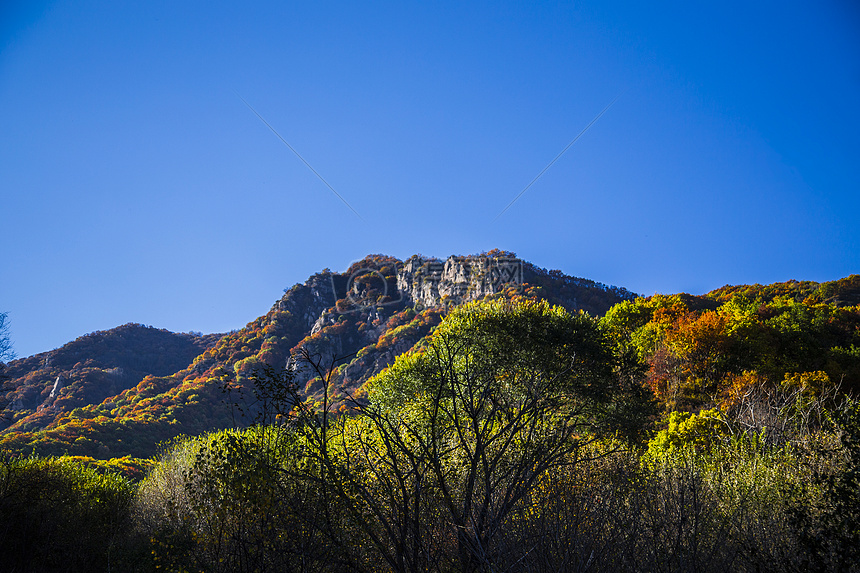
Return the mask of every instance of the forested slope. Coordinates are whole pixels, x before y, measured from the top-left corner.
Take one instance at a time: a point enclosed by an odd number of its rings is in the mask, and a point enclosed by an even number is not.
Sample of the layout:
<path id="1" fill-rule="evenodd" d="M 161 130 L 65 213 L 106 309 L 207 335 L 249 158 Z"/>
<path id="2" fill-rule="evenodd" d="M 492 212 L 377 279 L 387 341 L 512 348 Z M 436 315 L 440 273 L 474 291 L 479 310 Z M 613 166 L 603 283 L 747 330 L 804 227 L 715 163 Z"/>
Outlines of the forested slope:
<path id="1" fill-rule="evenodd" d="M 796 282 L 725 287 L 703 296 L 682 294 L 636 297 L 627 291 L 528 267 L 502 252 L 445 261 L 370 256 L 344 273 L 323 272 L 288 290 L 266 315 L 223 337 L 175 374 L 145 376 L 139 383 L 97 403 L 60 411 L 43 429 L 4 432 L 0 466 L 0 538 L 4 561 L 20 568 L 156 570 L 257 571 L 564 571 L 858 571 L 860 544 L 860 306 L 856 305 L 858 275 L 827 283 Z M 87 549 L 77 559 L 64 561 L 63 553 L 73 546 Z M 166 333 L 128 326 L 121 329 L 147 337 Z M 602 317 L 578 311 L 602 305 L 609 310 Z M 115 457 L 153 455 L 149 461 Z M 79 454 L 44 458 L 32 454 Z"/>
<path id="2" fill-rule="evenodd" d="M 331 386 L 353 393 L 429 333 L 449 309 L 470 300 L 521 295 L 547 299 L 566 308 L 601 314 L 618 302 L 635 298 L 626 290 L 538 268 L 507 252 L 493 251 L 479 255 L 442 260 L 415 256 L 405 261 L 382 255 L 370 255 L 339 274 L 326 270 L 287 290 L 268 312 L 235 333 L 199 338 L 188 335 L 171 335 L 187 342 L 181 354 L 165 343 L 146 342 L 138 344 L 130 337 L 142 335 L 134 325 L 83 337 L 60 350 L 9 363 L 5 417 L 10 421 L 0 437 L 0 447 L 10 451 L 81 455 L 104 459 L 123 456 L 148 457 L 156 453 L 159 443 L 184 433 L 190 435 L 243 423 L 225 402 L 222 390 L 227 384 L 240 384 L 260 364 L 282 369 L 300 348 L 323 357 L 340 358 Z M 316 399 L 324 392 L 318 376 L 306 369 L 297 376 L 308 398 Z M 55 396 L 50 396 L 59 377 Z"/>

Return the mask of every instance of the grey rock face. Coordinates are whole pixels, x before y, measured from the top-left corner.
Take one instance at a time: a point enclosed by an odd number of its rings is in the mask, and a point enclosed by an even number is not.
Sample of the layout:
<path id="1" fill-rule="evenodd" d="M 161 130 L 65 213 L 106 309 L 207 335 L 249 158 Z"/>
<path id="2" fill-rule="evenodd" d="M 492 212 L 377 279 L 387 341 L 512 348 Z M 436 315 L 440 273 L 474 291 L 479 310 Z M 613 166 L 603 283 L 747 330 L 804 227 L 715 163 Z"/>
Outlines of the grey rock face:
<path id="1" fill-rule="evenodd" d="M 386 329 L 385 323 L 391 316 L 409 307 L 420 309 L 441 307 L 483 298 L 523 284 L 523 262 L 513 257 L 493 256 L 450 257 L 446 260 L 414 256 L 403 262 L 386 257 L 383 262 L 370 261 L 364 266 L 356 263 L 348 273 L 333 273 L 326 271 L 311 277 L 305 284 L 293 286 L 275 306 L 276 310 L 289 312 L 300 320 L 314 338 L 303 342 L 302 347 L 325 363 L 335 356 L 343 356 L 375 344 Z M 410 338 L 374 351 L 365 359 L 354 358 L 344 368 L 341 381 L 363 380 L 393 363 L 394 359 L 418 341 Z M 315 372 L 306 364 L 291 364 L 300 387 L 314 378 Z M 325 330 L 343 320 L 351 325 L 343 334 Z M 357 320 L 364 325 L 356 331 Z M 310 392 L 321 390 L 315 387 L 306 389 Z"/>
<path id="2" fill-rule="evenodd" d="M 519 259 L 498 257 L 462 257 L 452 256 L 443 262 L 437 259 L 424 259 L 413 257 L 406 261 L 398 270 L 397 287 L 405 299 L 415 305 L 426 307 L 440 306 L 449 303 L 460 303 L 483 298 L 488 295 L 496 294 L 511 286 L 518 287 L 523 284 L 523 263 Z"/>
<path id="3" fill-rule="evenodd" d="M 452 256 L 445 260 L 413 256 L 404 262 L 396 264 L 396 292 L 386 292 L 389 302 L 381 303 L 381 308 L 370 306 L 361 309 L 372 314 L 369 321 L 378 318 L 382 308 L 410 306 L 429 308 L 471 301 L 495 294 L 511 287 L 520 287 L 523 283 L 523 261 L 510 257 L 472 256 L 468 257 Z M 338 298 L 348 297 L 350 304 L 346 306 L 353 312 L 357 307 L 351 303 L 360 298 L 359 283 L 352 277 L 325 272 L 313 276 L 303 285 L 295 285 L 276 305 L 277 310 L 288 311 L 301 318 L 313 335 L 337 321 L 338 312 L 335 308 Z M 347 286 L 340 287 L 344 292 L 335 291 L 336 280 Z M 364 268 L 356 273 L 367 273 Z"/>
<path id="4" fill-rule="evenodd" d="M 301 319 L 308 329 L 316 328 L 315 324 L 321 319 L 324 312 L 336 304 L 336 299 L 332 281 L 329 274 L 317 274 L 309 278 L 304 285 L 296 285 L 275 304 L 276 310 L 287 311 Z M 320 324 L 319 329 L 324 325 Z"/>

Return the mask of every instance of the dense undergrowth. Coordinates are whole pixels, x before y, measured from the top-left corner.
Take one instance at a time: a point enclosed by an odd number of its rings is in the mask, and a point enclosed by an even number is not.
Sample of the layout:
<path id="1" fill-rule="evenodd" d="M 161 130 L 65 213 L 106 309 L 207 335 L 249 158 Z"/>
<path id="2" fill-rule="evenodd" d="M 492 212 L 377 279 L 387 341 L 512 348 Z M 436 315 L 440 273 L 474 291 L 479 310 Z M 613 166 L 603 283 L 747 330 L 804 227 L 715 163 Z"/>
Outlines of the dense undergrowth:
<path id="1" fill-rule="evenodd" d="M 656 437 L 645 452 L 632 451 L 611 440 L 596 442 L 545 473 L 504 519 L 483 551 L 488 563 L 484 571 L 856 571 L 858 555 L 857 469 L 858 404 L 850 401 L 838 413 L 848 423 L 799 434 L 790 442 L 775 446 L 747 433 L 732 437 L 719 432 L 684 436 L 685 442 L 666 447 L 668 429 Z M 313 571 L 461 570 L 456 530 L 435 500 L 422 504 L 419 514 L 421 545 L 427 552 L 419 567 L 388 562 L 362 525 L 373 511 L 356 491 L 340 492 L 320 488 L 320 476 L 297 437 L 271 426 L 184 439 L 171 446 L 147 478 L 136 484 L 112 474 L 103 475 L 76 462 L 59 459 L 20 459 L 3 464 L 0 498 L 3 516 L 2 542 L 4 567 L 9 571 Z M 391 543 L 398 533 L 379 527 L 377 533 Z M 390 506 L 376 511 L 395 513 Z"/>

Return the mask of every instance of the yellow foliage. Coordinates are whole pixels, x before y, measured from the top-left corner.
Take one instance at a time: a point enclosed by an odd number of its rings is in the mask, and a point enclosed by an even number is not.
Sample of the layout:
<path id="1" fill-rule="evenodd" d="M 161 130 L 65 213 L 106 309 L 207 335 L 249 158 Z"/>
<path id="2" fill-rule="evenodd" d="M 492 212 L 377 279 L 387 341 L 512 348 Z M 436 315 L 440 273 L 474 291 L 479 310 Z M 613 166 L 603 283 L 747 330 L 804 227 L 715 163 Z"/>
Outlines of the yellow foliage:
<path id="1" fill-rule="evenodd" d="M 669 414 L 667 427 L 650 441 L 646 457 L 658 458 L 677 450 L 688 448 L 692 448 L 698 451 L 708 451 L 713 446 L 731 435 L 727 421 L 720 411 L 716 409 L 709 409 L 695 414 L 688 412 L 673 412 Z"/>

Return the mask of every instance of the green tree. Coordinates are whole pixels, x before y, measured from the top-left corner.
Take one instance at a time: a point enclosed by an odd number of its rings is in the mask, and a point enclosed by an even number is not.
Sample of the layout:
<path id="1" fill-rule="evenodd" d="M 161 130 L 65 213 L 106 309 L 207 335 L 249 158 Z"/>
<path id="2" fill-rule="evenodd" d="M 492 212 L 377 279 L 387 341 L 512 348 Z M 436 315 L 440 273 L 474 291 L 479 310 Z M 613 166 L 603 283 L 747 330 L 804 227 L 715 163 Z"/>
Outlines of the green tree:
<path id="1" fill-rule="evenodd" d="M 499 551 L 513 511 L 552 469 L 577 462 L 577 454 L 602 435 L 622 429 L 634 431 L 644 418 L 634 404 L 647 404 L 641 387 L 620 375 L 612 344 L 592 318 L 532 300 L 496 301 L 467 304 L 448 315 L 419 352 L 399 357 L 394 365 L 369 382 L 368 403 L 353 405 L 359 424 L 344 424 L 328 455 L 339 494 L 360 502 L 359 525 L 386 556 L 387 563 L 397 571 L 424 570 L 429 566 L 455 568 L 461 571 L 494 570 L 498 561 L 515 557 Z M 422 529 L 447 523 L 447 531 L 436 533 Z"/>

